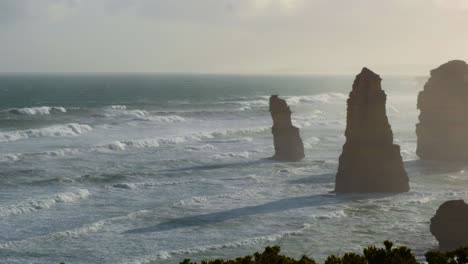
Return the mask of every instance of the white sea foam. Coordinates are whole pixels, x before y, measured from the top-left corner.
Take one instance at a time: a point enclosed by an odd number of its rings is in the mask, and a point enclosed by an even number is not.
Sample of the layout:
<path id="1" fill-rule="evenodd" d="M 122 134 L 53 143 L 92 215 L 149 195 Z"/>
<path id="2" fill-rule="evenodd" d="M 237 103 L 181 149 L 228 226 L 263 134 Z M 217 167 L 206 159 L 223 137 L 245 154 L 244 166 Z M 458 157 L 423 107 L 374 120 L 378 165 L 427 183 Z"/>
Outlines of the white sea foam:
<path id="1" fill-rule="evenodd" d="M 199 141 L 207 139 L 211 139 L 215 137 L 215 135 L 214 137 L 215 132 L 199 132 L 197 133 L 196 133 L 180 136 L 162 138 L 158 141 L 162 144 L 182 144 L 180 143 Z"/>
<path id="2" fill-rule="evenodd" d="M 159 139 L 135 139 L 137 140 L 116 141 L 110 143 L 103 146 L 100 146 L 95 149 L 100 152 L 115 151 L 122 151 L 127 149 L 128 148 L 143 148 L 158 147 L 160 144 L 158 140 Z"/>
<path id="3" fill-rule="evenodd" d="M 318 137 L 311 137 L 304 140 L 304 147 L 309 148 L 310 148 L 318 144 L 319 144 L 320 140 Z"/>
<path id="4" fill-rule="evenodd" d="M 243 101 L 238 102 L 239 104 L 244 106 L 245 107 L 263 106 L 268 106 L 269 103 L 267 99 L 263 99 L 259 100 Z"/>
<path id="5" fill-rule="evenodd" d="M 177 123 L 186 121 L 186 119 L 182 117 L 175 115 L 170 115 L 166 116 L 152 116 L 146 119 L 149 121 L 152 121 L 164 123 Z"/>
<path id="6" fill-rule="evenodd" d="M 304 103 L 320 103 L 324 104 L 335 103 L 341 103 L 349 97 L 345 93 L 331 92 L 329 93 L 325 93 L 312 95 L 292 96 L 279 96 L 286 100 L 289 106 L 297 105 Z M 268 102 L 269 96 L 261 96 L 259 97 L 255 97 L 250 100 L 242 101 L 234 101 L 234 102 L 248 107 L 255 106 L 268 106 Z"/>
<path id="7" fill-rule="evenodd" d="M 63 149 L 59 149 L 41 152 L 20 153 L 16 153 L 0 154 L 0 162 L 13 162 L 26 158 L 42 156 L 47 157 L 63 157 L 75 154 L 80 152 L 80 150 L 78 149 L 69 148 L 65 148 Z"/>
<path id="8" fill-rule="evenodd" d="M 126 110 L 127 108 L 127 106 L 123 105 L 113 105 L 105 107 L 105 109 L 120 110 Z"/>
<path id="9" fill-rule="evenodd" d="M 203 179 L 199 179 L 195 180 L 174 181 L 158 182 L 154 181 L 150 182 L 146 182 L 126 183 L 117 183 L 110 186 L 106 186 L 106 188 L 117 189 L 123 189 L 134 190 L 136 189 L 147 188 L 165 186 L 179 185 L 190 184 L 190 183 L 203 181 Z"/>
<path id="10" fill-rule="evenodd" d="M 191 151 L 199 151 L 204 152 L 209 151 L 213 151 L 217 149 L 216 147 L 210 144 L 203 144 L 205 145 L 197 146 L 189 146 L 185 147 L 186 150 Z"/>
<path id="11" fill-rule="evenodd" d="M 343 211 L 345 210 L 337 210 L 337 211 L 326 213 L 321 214 L 313 215 L 314 218 L 320 220 L 331 219 L 344 218 L 349 216 Z"/>
<path id="12" fill-rule="evenodd" d="M 24 115 L 48 115 L 52 113 L 65 113 L 67 112 L 66 108 L 58 106 L 59 107 L 42 106 L 40 107 L 20 108 L 10 109 L 9 112 L 13 114 Z"/>
<path id="13" fill-rule="evenodd" d="M 36 129 L 23 130 L 19 130 L 7 132 L 0 132 L 0 142 L 9 142 L 31 138 L 46 137 L 66 137 L 77 136 L 84 133 L 91 131 L 93 129 L 89 125 L 83 124 L 71 123 L 69 124 L 61 125 L 57 125 Z"/>
<path id="14" fill-rule="evenodd" d="M 244 137 L 247 135 L 258 134 L 263 133 L 271 129 L 270 127 L 257 127 L 255 128 L 238 129 L 228 130 L 219 130 L 208 132 L 199 132 L 191 134 L 185 135 L 168 137 L 158 138 L 157 140 L 159 144 L 164 145 L 168 145 L 181 144 L 189 142 L 196 142 L 205 140 L 209 140 L 209 142 L 217 143 L 222 142 L 230 143 L 243 142 L 251 142 L 253 139 L 250 137 Z M 243 136 L 240 138 L 222 140 L 222 139 L 217 140 L 216 138 L 232 137 L 233 136 Z M 208 149 L 212 147 L 207 146 Z"/>
<path id="15" fill-rule="evenodd" d="M 284 96 L 284 97 L 289 105 L 296 105 L 302 103 L 321 103 L 326 104 L 331 103 L 335 103 L 339 104 L 344 102 L 344 100 L 346 100 L 348 96 L 346 94 L 334 92 L 330 92 L 332 93 L 326 93 L 314 95 L 294 96 Z"/>
<path id="16" fill-rule="evenodd" d="M 179 207 L 198 207 L 207 205 L 212 202 L 218 203 L 224 200 L 233 201 L 237 201 L 254 198 L 255 200 L 259 200 L 261 196 L 257 190 L 249 189 L 236 192 L 219 194 L 220 195 L 202 196 L 195 196 L 188 199 L 184 199 L 172 204 L 172 206 Z"/>
<path id="17" fill-rule="evenodd" d="M 129 109 L 124 105 L 115 105 L 109 106 L 104 108 L 105 112 L 105 116 L 109 117 L 120 118 L 126 118 L 135 120 L 140 121 L 150 121 L 164 123 L 171 123 L 184 122 L 185 120 L 183 117 L 175 115 L 153 115 L 149 112 L 145 110 L 135 109 Z"/>
<path id="18" fill-rule="evenodd" d="M 44 209 L 47 209 L 58 203 L 71 203 L 86 198 L 90 195 L 89 191 L 85 189 L 76 189 L 78 190 L 68 192 L 60 193 L 54 195 L 41 197 L 37 198 L 33 198 L 19 203 L 10 205 L 4 207 L 0 207 L 0 216 L 7 216 L 21 214 L 29 213 Z"/>
<path id="19" fill-rule="evenodd" d="M 263 133 L 270 130 L 272 128 L 269 126 L 265 126 L 261 127 L 247 128 L 242 129 L 222 130 L 211 132 L 212 137 L 223 137 L 237 135 L 247 135 Z"/>
<path id="20" fill-rule="evenodd" d="M 14 162 L 18 160 L 19 160 L 22 155 L 23 154 L 17 153 L 9 153 L 7 154 L 0 154 L 0 162 Z"/>
<path id="21" fill-rule="evenodd" d="M 222 159 L 239 158 L 248 159 L 250 155 L 248 151 L 243 151 L 245 152 L 233 153 L 235 152 L 230 152 L 219 154 L 217 154 L 211 157 L 214 159 Z"/>
<path id="22" fill-rule="evenodd" d="M 248 111 L 253 109 L 249 106 L 244 106 L 240 108 L 239 107 L 239 111 Z"/>
<path id="23" fill-rule="evenodd" d="M 31 244 L 42 243 L 40 242 L 55 240 L 71 238 L 76 239 L 83 236 L 98 232 L 107 226 L 120 222 L 127 222 L 152 212 L 148 210 L 141 210 L 121 216 L 113 217 L 105 219 L 99 220 L 99 221 L 83 225 L 83 226 L 67 230 L 55 232 L 51 233 L 47 235 L 38 236 L 22 240 L 12 241 L 0 244 L 0 248 L 5 249 L 9 248 L 9 249 L 23 246 L 33 243 Z"/>

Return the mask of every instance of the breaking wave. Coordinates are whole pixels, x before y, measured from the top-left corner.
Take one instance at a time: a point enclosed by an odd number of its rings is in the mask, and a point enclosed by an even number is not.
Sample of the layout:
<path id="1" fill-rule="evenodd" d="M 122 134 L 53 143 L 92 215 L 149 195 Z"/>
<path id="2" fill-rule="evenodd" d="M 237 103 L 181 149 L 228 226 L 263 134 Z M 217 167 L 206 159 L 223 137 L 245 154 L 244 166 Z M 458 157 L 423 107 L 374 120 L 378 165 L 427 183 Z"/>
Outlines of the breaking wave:
<path id="1" fill-rule="evenodd" d="M 121 151 L 125 150 L 128 148 L 144 148 L 157 147 L 160 145 L 158 140 L 156 139 L 141 139 L 139 140 L 118 141 L 115 141 L 111 143 L 99 148 L 99 150 L 104 150 Z"/>
<path id="2" fill-rule="evenodd" d="M 46 137 L 64 137 L 77 136 L 84 133 L 88 132 L 92 130 L 91 126 L 84 124 L 71 123 L 64 125 L 57 125 L 36 129 L 20 130 L 8 132 L 0 132 L 0 142 L 9 142 L 31 138 Z"/>
<path id="3" fill-rule="evenodd" d="M 71 203 L 86 198 L 90 195 L 89 191 L 85 189 L 79 189 L 75 191 L 60 193 L 50 196 L 40 197 L 42 198 L 30 199 L 20 203 L 9 205 L 4 207 L 0 207 L 0 216 L 7 216 L 21 214 L 29 213 L 44 209 L 47 209 L 58 203 Z"/>
<path id="4" fill-rule="evenodd" d="M 314 218 L 318 220 L 332 219 L 343 218 L 348 217 L 344 210 L 339 210 L 332 212 L 328 213 L 313 215 L 313 219 Z"/>
<path id="5" fill-rule="evenodd" d="M 110 106 L 104 107 L 104 112 L 105 110 L 104 117 L 125 118 L 140 121 L 151 121 L 165 123 L 172 123 L 183 122 L 186 120 L 182 117 L 177 115 L 153 115 L 149 112 L 145 110 L 135 109 L 129 109 L 124 105 L 114 105 Z"/>
<path id="6" fill-rule="evenodd" d="M 22 154 L 14 153 L 11 153 L 7 154 L 0 154 L 0 162 L 14 162 L 20 159 L 20 158 Z"/>
<path id="7" fill-rule="evenodd" d="M 9 113 L 13 114 L 22 115 L 48 115 L 54 113 L 65 113 L 67 112 L 66 108 L 62 107 L 59 107 L 41 106 L 41 107 L 21 108 L 16 108 L 9 110 Z"/>
<path id="8" fill-rule="evenodd" d="M 211 157 L 214 159 L 218 159 L 216 160 L 224 159 L 237 158 L 248 159 L 250 155 L 248 151 L 243 151 L 245 152 L 236 153 L 230 152 L 219 154 L 217 154 Z"/>
<path id="9" fill-rule="evenodd" d="M 339 103 L 337 104 L 343 103 L 343 100 L 346 100 L 348 96 L 347 95 L 343 93 L 332 92 L 330 93 L 326 93 L 314 95 L 296 96 L 284 96 L 284 97 L 289 105 L 295 105 L 303 103 L 321 103 L 325 104 L 332 103 Z"/>
<path id="10" fill-rule="evenodd" d="M 291 96 L 279 96 L 284 99 L 285 99 L 290 106 L 293 105 L 303 104 L 318 103 L 324 104 L 335 103 L 343 103 L 343 100 L 346 100 L 348 96 L 345 93 L 331 92 L 329 93 L 325 93 L 313 95 Z M 242 111 L 253 109 L 251 107 L 267 107 L 269 104 L 269 96 L 258 96 L 250 98 L 241 97 L 226 101 L 222 101 L 216 104 L 230 104 L 239 105 L 242 107 L 238 109 Z"/>
<path id="11" fill-rule="evenodd" d="M 32 243 L 41 243 L 39 242 L 54 240 L 70 238 L 77 238 L 91 234 L 97 232 L 101 230 L 106 226 L 121 221 L 127 221 L 146 215 L 152 211 L 146 210 L 141 210 L 139 211 L 133 212 L 126 215 L 109 218 L 97 221 L 92 223 L 86 224 L 80 227 L 68 230 L 60 231 L 56 232 L 46 235 L 38 236 L 22 240 L 12 241 L 0 244 L 0 248 L 4 249 L 9 248 L 20 247 Z"/>
<path id="12" fill-rule="evenodd" d="M 106 188 L 119 189 L 135 190 L 136 189 L 147 188 L 165 186 L 180 185 L 189 184 L 191 183 L 203 181 L 203 179 L 200 179 L 196 180 L 192 180 L 178 181 L 158 182 L 149 182 L 129 183 L 117 183 L 110 186 L 106 186 Z"/>

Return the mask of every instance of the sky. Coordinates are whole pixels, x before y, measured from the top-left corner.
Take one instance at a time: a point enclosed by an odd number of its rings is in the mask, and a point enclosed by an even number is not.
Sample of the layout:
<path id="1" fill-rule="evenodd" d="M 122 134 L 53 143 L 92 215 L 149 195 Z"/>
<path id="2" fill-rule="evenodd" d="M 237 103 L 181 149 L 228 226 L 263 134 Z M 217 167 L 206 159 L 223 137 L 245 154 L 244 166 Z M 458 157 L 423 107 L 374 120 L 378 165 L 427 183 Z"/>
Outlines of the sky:
<path id="1" fill-rule="evenodd" d="M 356 74 L 364 65 L 381 74 L 428 74 L 429 70 L 445 62 L 455 59 L 468 60 L 468 0 L 0 0 L 0 72 L 158 72 L 203 73 L 266 74 Z"/>

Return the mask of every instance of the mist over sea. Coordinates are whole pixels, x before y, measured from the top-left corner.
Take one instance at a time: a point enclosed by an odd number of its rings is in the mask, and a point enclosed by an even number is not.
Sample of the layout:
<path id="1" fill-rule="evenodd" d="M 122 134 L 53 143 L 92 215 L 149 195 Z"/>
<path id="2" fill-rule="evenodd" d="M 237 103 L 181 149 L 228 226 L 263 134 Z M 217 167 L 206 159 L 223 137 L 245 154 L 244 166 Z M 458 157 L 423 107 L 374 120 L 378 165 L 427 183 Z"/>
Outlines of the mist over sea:
<path id="1" fill-rule="evenodd" d="M 327 255 L 359 250 L 387 239 L 412 247 L 419 254 L 438 245 L 429 231 L 429 221 L 441 203 L 450 199 L 468 199 L 468 177 L 463 166 L 442 164 L 435 165 L 419 161 L 415 153 L 416 145 L 415 126 L 419 112 L 416 108 L 417 95 L 424 85 L 426 78 L 383 76 L 383 88 L 387 94 L 387 112 L 394 135 L 394 143 L 401 145 L 401 152 L 410 180 L 411 192 L 397 195 L 331 195 L 344 137 L 347 99 L 354 76 L 274 76 L 172 75 L 3 75 L 0 79 L 0 263 L 29 263 L 48 264 L 63 261 L 74 264 L 103 263 L 177 263 L 187 256 L 195 260 L 219 257 L 233 257 L 252 253 L 268 245 L 280 245 L 284 253 L 297 257 L 306 254 L 322 262 Z M 307 157 L 299 163 L 282 163 L 264 159 L 273 155 L 272 123 L 268 108 L 268 96 L 278 94 L 291 105 L 293 122 L 300 129 Z"/>

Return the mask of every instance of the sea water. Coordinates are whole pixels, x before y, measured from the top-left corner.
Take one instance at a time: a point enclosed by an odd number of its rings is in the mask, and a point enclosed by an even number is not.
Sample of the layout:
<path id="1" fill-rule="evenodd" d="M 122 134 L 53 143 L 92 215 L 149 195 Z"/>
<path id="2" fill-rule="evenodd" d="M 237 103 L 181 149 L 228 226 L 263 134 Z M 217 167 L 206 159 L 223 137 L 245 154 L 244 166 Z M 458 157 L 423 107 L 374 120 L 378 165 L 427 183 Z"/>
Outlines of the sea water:
<path id="1" fill-rule="evenodd" d="M 368 245 L 377 245 L 387 239 L 412 247 L 419 256 L 438 245 L 429 230 L 429 222 L 439 205 L 448 199 L 468 199 L 468 178 L 463 165 L 436 164 L 419 161 L 416 155 L 417 96 L 427 78 L 383 76 L 383 87 L 387 94 L 387 113 L 393 130 L 395 143 L 401 145 L 401 152 L 410 179 L 411 192 L 402 194 L 336 195 L 331 193 L 344 138 L 346 122 L 346 102 L 353 80 L 353 76 L 233 76 L 211 75 L 16 75 L 0 75 L 0 263 L 123 263 L 177 263 L 187 257 L 195 260 L 251 254 L 269 245 L 280 245 L 284 253 L 298 258 L 305 254 L 321 262 L 329 255 L 351 251 L 358 252 Z M 293 112 L 293 124 L 299 126 L 307 157 L 298 163 L 282 163 L 266 159 L 274 154 L 268 98 L 272 94 L 278 94 L 288 102 Z"/>

